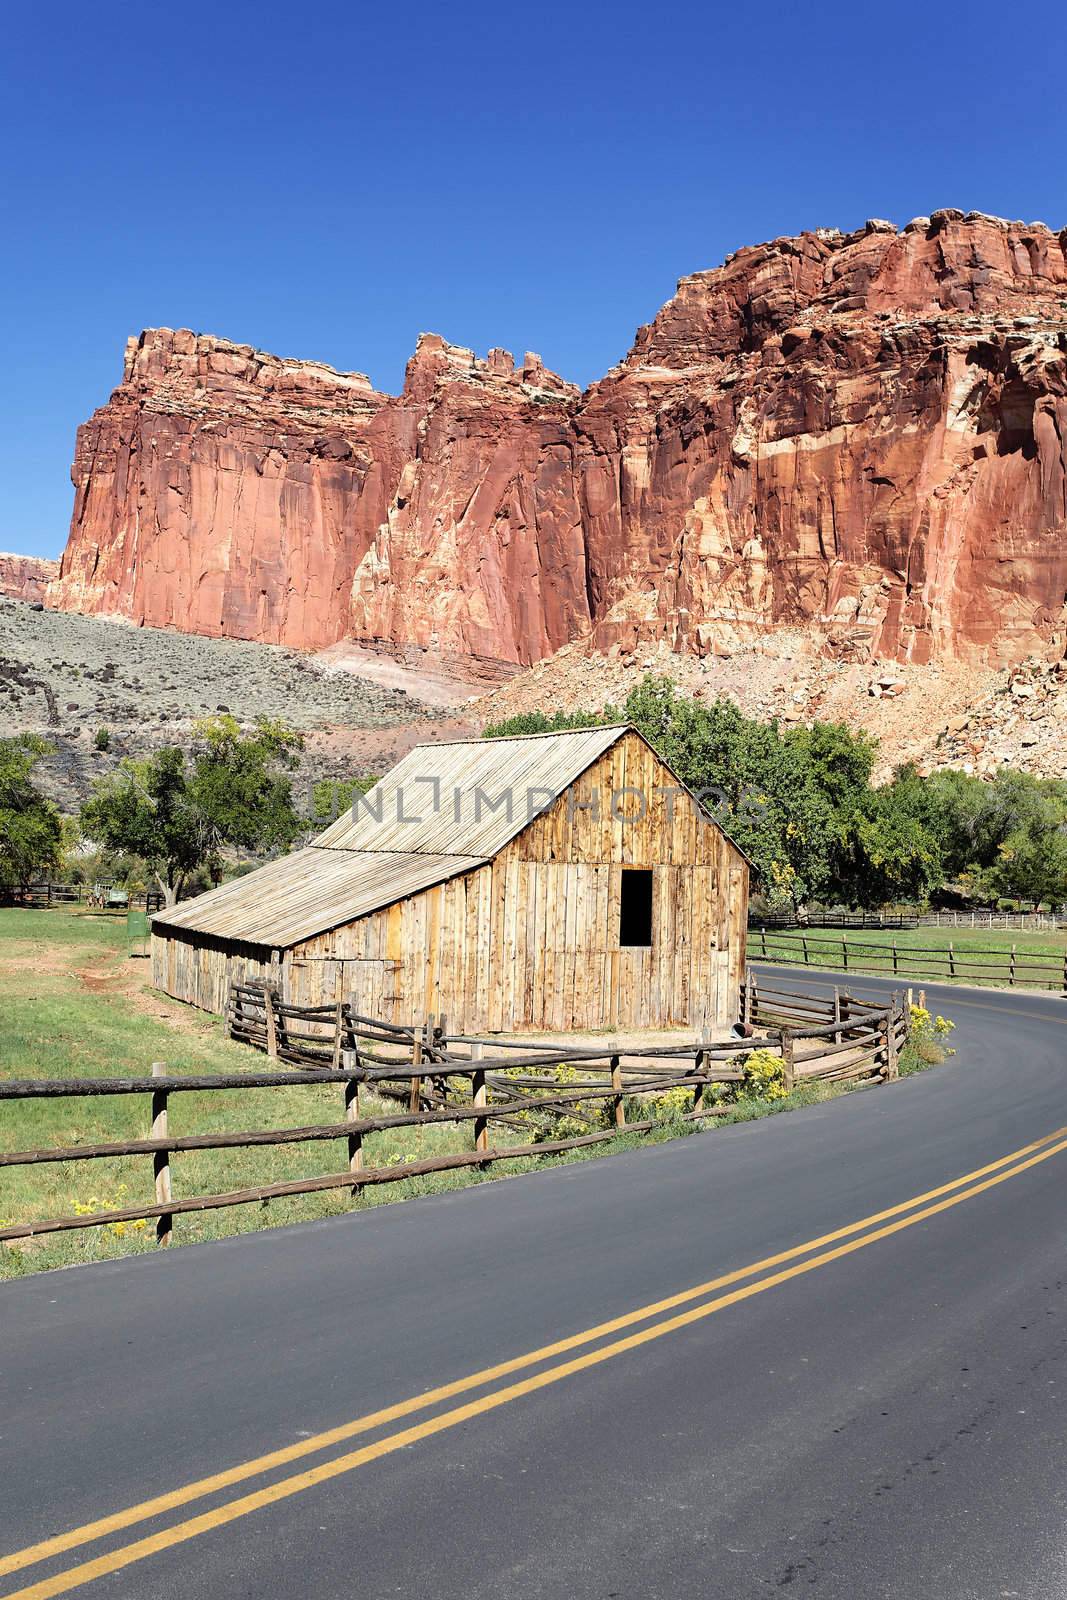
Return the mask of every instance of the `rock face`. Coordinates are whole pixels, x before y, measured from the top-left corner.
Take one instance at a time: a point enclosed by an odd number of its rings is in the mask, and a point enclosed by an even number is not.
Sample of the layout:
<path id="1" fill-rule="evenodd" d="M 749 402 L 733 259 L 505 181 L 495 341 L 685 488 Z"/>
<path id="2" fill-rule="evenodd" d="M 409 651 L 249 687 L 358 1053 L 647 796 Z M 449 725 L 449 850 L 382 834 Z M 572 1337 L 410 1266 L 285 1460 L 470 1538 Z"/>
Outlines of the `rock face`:
<path id="1" fill-rule="evenodd" d="M 74 610 L 119 612 L 144 622 L 316 648 L 346 637 L 527 664 L 580 637 L 598 649 L 661 642 L 702 656 L 758 640 L 782 624 L 803 628 L 812 648 L 839 655 L 1002 662 L 1065 654 L 1067 622 L 1067 233 L 945 210 L 897 229 L 877 220 L 854 232 L 819 231 L 738 251 L 720 268 L 686 278 L 622 363 L 582 395 L 528 355 L 520 367 L 500 349 L 482 361 L 430 334 L 421 337 L 399 398 L 375 393 L 365 378 L 184 332 L 152 331 L 129 343 L 123 384 L 78 434 L 72 533 L 50 600 Z"/>
<path id="2" fill-rule="evenodd" d="M 29 602 L 42 602 L 45 598 L 48 585 L 58 576 L 60 563 L 50 560 L 0 552 L 0 594 Z"/>

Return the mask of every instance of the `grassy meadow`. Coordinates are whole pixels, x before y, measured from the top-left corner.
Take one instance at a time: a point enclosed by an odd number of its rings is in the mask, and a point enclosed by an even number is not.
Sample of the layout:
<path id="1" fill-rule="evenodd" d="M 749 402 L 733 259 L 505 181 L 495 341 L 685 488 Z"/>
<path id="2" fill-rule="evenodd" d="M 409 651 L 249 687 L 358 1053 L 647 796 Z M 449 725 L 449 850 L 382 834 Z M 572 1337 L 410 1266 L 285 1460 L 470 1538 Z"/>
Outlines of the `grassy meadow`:
<path id="1" fill-rule="evenodd" d="M 842 944 L 847 944 L 847 970 L 893 977 L 894 971 L 893 951 L 896 946 L 896 976 L 916 988 L 926 982 L 953 982 L 990 987 L 1009 987 L 1011 950 L 1016 949 L 1016 986 L 1062 991 L 1067 942 L 1067 930 L 1038 932 L 960 927 L 921 927 L 913 929 L 846 929 L 813 927 L 802 930 L 766 930 L 765 941 L 757 927 L 749 932 L 749 959 L 801 963 L 806 942 L 808 966 L 840 970 L 844 964 Z"/>

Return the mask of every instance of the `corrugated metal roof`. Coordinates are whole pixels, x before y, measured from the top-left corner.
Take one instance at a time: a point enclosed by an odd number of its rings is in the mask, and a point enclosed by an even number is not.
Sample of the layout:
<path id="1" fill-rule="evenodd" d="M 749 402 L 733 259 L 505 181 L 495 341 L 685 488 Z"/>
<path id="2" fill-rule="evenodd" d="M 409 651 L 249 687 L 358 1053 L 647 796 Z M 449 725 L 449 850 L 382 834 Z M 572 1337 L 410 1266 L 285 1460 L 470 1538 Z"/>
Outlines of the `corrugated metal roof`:
<path id="1" fill-rule="evenodd" d="M 348 812 L 314 841 L 320 848 L 493 856 L 543 808 L 560 795 L 627 730 L 615 726 L 492 740 L 469 740 L 419 745 L 400 761 L 358 805 L 356 816 Z"/>
<path id="2" fill-rule="evenodd" d="M 267 864 L 246 875 L 181 904 L 154 914 L 153 928 L 187 929 L 224 939 L 280 948 L 288 947 L 483 864 L 482 858 L 447 854 L 323 850 L 313 845 Z"/>

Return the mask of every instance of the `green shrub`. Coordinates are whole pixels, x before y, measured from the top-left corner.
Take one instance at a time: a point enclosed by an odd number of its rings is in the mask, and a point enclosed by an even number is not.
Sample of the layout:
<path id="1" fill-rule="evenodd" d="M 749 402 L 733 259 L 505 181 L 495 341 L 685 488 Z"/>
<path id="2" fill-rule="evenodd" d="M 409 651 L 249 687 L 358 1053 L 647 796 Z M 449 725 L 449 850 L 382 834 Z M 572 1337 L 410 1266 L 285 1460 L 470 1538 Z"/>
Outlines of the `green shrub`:
<path id="1" fill-rule="evenodd" d="M 627 1118 L 636 1121 L 650 1119 L 657 1122 L 671 1122 L 679 1120 L 693 1109 L 694 1090 L 684 1085 L 677 1085 L 660 1093 L 642 1098 L 635 1097 L 627 1107 Z"/>
<path id="2" fill-rule="evenodd" d="M 551 1142 L 589 1134 L 607 1126 L 609 1101 L 605 1098 L 595 1098 L 585 1101 L 578 1101 L 556 1112 L 517 1110 L 513 1121 L 530 1130 L 534 1142 Z M 556 1088 L 565 1093 L 575 1082 L 588 1081 L 588 1073 L 573 1065 L 558 1062 L 552 1070 L 552 1075 L 544 1074 L 545 1091 Z M 503 1078 L 529 1078 L 535 1074 L 528 1068 L 507 1068 L 500 1073 Z"/>

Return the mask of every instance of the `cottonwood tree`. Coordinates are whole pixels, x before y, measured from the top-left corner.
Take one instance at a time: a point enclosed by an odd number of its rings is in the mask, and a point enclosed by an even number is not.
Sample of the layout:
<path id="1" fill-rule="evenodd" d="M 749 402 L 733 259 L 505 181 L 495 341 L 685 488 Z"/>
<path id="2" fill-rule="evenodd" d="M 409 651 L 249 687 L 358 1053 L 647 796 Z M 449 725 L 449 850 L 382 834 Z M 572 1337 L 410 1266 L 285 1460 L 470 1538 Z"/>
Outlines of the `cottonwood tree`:
<path id="1" fill-rule="evenodd" d="M 811 898 L 842 899 L 850 903 L 879 904 L 905 893 L 924 895 L 940 871 L 939 850 L 921 808 L 909 811 L 870 786 L 877 749 L 876 742 L 841 723 L 815 723 L 809 730 L 750 720 L 729 700 L 703 704 L 681 694 L 668 677 L 649 675 L 631 692 L 622 708 L 607 706 L 597 718 L 586 714 L 525 715 L 485 731 L 496 736 L 624 721 L 635 726 L 689 787 L 697 792 L 728 834 L 753 859 L 760 888 L 771 906 L 794 911 Z"/>
<path id="2" fill-rule="evenodd" d="M 279 722 L 262 719 L 251 735 L 243 735 L 235 718 L 225 715 L 198 724 L 192 762 L 178 747 L 166 747 L 142 760 L 128 759 L 94 786 L 93 795 L 81 810 L 82 833 L 107 849 L 138 857 L 156 880 L 168 906 L 180 899 L 194 875 L 205 868 L 217 879 L 226 848 L 269 851 L 286 848 L 299 833 L 302 825 L 292 803 L 291 785 L 285 774 L 294 767 L 301 738 Z"/>
<path id="3" fill-rule="evenodd" d="M 0 890 L 10 891 L 59 866 L 62 844 L 62 822 L 56 807 L 41 794 L 32 781 L 33 768 L 42 757 L 52 753 L 53 747 L 36 735 L 25 734 L 0 740 Z"/>
<path id="4" fill-rule="evenodd" d="M 1060 904 L 1067 896 L 1067 784 L 1001 767 L 990 781 L 953 771 L 934 774 L 925 781 L 924 794 L 932 826 L 939 829 L 946 875 L 985 901 L 1001 898 Z"/>

